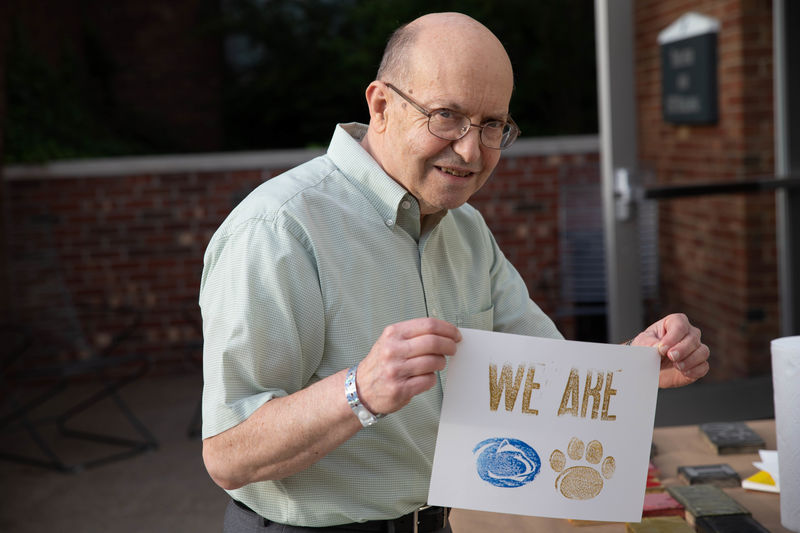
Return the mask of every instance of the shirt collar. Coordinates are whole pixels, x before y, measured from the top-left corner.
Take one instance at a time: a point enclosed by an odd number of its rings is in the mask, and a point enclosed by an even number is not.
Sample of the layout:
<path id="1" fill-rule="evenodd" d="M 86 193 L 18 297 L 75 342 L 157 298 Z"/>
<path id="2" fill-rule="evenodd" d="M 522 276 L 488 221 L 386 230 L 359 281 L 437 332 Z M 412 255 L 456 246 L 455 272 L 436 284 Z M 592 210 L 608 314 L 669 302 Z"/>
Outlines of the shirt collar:
<path id="1" fill-rule="evenodd" d="M 367 125 L 353 122 L 337 125 L 328 149 L 327 154 L 348 180 L 355 185 L 374 207 L 386 225 L 391 226 L 397 223 L 418 241 L 420 234 L 419 207 L 416 199 L 401 185 L 389 176 L 364 148 L 360 143 L 367 131 Z M 426 218 L 426 230 L 433 228 L 446 214 L 446 210 Z"/>
<path id="2" fill-rule="evenodd" d="M 385 223 L 391 226 L 396 222 L 399 205 L 408 194 L 407 190 L 385 173 L 381 167 L 361 145 L 360 141 L 366 133 L 368 126 L 358 123 L 338 124 L 328 149 L 327 154 L 349 181 L 354 184 L 375 208 Z"/>

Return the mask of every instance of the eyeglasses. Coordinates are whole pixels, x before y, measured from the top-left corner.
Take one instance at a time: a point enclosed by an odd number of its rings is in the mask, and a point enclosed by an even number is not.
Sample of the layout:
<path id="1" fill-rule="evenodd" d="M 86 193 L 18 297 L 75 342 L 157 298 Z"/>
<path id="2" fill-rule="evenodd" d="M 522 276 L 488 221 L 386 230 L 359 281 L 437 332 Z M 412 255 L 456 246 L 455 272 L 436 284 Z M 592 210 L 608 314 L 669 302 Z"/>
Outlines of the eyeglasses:
<path id="1" fill-rule="evenodd" d="M 386 82 L 385 84 L 413 106 L 417 110 L 428 117 L 428 131 L 435 136 L 442 139 L 452 141 L 460 139 L 466 135 L 472 126 L 480 129 L 480 143 L 487 148 L 501 150 L 509 147 L 522 132 L 509 116 L 507 121 L 495 120 L 489 120 L 481 124 L 473 124 L 467 116 L 459 112 L 444 108 L 429 111 L 391 84 Z"/>

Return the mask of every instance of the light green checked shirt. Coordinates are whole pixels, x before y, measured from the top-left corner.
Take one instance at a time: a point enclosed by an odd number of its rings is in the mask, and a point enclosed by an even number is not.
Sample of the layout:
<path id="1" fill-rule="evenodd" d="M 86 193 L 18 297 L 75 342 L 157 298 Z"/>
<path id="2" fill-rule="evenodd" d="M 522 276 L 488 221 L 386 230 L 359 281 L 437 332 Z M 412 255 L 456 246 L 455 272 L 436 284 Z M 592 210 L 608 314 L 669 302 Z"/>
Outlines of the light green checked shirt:
<path id="1" fill-rule="evenodd" d="M 383 171 L 358 142 L 367 130 L 362 124 L 338 125 L 327 153 L 261 185 L 236 207 L 213 236 L 205 254 L 200 295 L 204 332 L 203 438 L 214 436 L 240 423 L 271 398 L 288 395 L 364 359 L 386 326 L 417 317 L 437 317 L 462 327 L 562 338 L 551 320 L 530 300 L 523 280 L 501 252 L 480 214 L 468 204 L 445 213 L 437 223 L 421 228 L 418 201 Z M 322 526 L 401 516 L 426 503 L 442 397 L 441 375 L 439 384 L 357 435 L 307 469 L 279 481 L 257 482 L 229 492 L 235 498 L 270 520 L 291 525 Z"/>

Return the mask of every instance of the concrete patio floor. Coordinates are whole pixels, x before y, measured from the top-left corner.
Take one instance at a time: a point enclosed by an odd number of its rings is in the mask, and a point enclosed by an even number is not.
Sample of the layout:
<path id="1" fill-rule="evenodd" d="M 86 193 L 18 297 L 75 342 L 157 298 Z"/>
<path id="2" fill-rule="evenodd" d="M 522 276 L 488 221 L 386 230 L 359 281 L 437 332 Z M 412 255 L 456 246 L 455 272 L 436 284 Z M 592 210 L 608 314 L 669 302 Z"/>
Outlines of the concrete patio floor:
<path id="1" fill-rule="evenodd" d="M 73 474 L 68 474 L 0 460 L 0 531 L 18 533 L 49 531 L 134 533 L 139 532 L 221 532 L 223 515 L 228 496 L 210 480 L 202 464 L 200 439 L 189 439 L 186 433 L 202 388 L 200 374 L 186 376 L 146 377 L 121 390 L 121 395 L 160 443 L 156 450 Z M 70 449 L 72 442 L 59 440 L 67 458 L 79 458 L 88 453 L 105 452 L 109 447 L 91 444 L 82 447 L 98 448 L 94 450 Z M 114 425 L 117 418 L 111 405 L 98 404 L 92 417 L 109 418 L 102 426 Z M 15 438 L 28 440 L 21 431 Z"/>

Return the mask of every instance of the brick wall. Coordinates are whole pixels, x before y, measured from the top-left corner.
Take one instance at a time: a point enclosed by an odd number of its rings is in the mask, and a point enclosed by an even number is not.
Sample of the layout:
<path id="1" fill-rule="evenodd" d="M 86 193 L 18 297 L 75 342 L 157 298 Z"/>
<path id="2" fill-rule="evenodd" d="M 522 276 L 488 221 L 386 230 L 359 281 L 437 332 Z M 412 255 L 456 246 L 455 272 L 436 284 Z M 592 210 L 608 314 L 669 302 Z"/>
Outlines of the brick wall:
<path id="1" fill-rule="evenodd" d="M 638 128 L 641 165 L 660 184 L 745 180 L 773 174 L 773 142 L 771 1 L 763 0 L 638 0 L 635 4 L 635 30 Z M 660 299 L 662 312 L 681 310 L 688 313 L 703 330 L 705 342 L 712 348 L 712 371 L 707 379 L 718 380 L 769 372 L 769 340 L 779 335 L 779 328 L 774 203 L 774 193 L 713 196 L 661 201 L 659 206 Z M 719 123 L 701 126 L 667 124 L 661 117 L 661 72 L 657 34 L 689 10 L 719 19 L 721 27 L 718 36 L 718 81 Z"/>
<path id="2" fill-rule="evenodd" d="M 208 240 L 233 206 L 259 184 L 315 154 L 307 151 L 213 156 L 136 158 L 55 163 L 43 167 L 21 166 L 6 169 L 4 188 L 13 309 L 16 319 L 59 329 L 81 322 L 81 304 L 120 306 L 133 306 L 144 311 L 144 319 L 133 347 L 147 351 L 163 370 L 186 364 L 186 348 L 199 342 L 197 297 L 203 254 Z M 566 304 L 560 301 L 558 183 L 577 173 L 582 179 L 598 183 L 597 137 L 543 141 L 522 140 L 506 154 L 493 177 L 474 198 L 508 257 L 522 273 L 535 300 L 551 315 Z M 110 339 L 105 331 L 89 334 L 88 342 L 101 346 Z M 568 336 L 573 332 L 569 316 L 558 321 Z"/>

